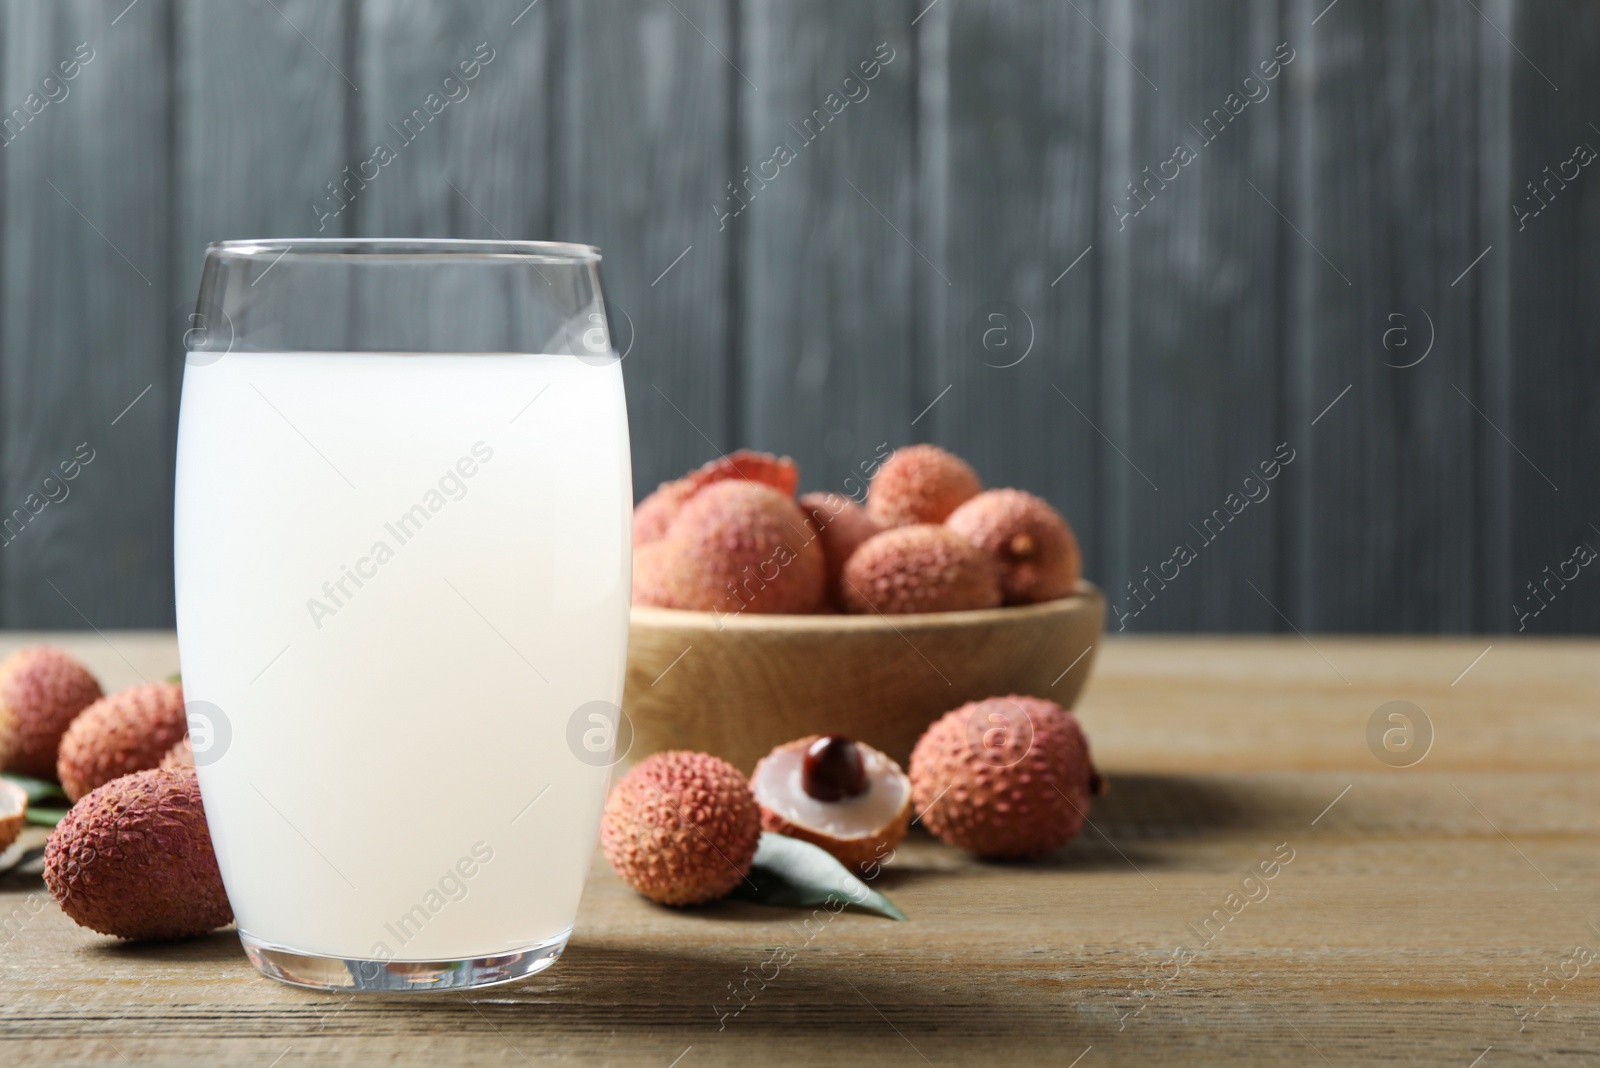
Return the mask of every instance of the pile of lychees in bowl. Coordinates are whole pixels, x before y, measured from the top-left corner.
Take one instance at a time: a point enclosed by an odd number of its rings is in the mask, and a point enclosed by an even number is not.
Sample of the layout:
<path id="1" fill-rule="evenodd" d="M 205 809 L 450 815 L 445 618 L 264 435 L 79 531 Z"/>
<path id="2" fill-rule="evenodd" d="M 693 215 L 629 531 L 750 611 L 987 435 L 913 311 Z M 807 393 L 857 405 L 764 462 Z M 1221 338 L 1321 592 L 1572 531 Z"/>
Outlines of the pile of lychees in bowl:
<path id="1" fill-rule="evenodd" d="M 0 772 L 0 853 L 15 843 L 26 821 L 56 825 L 44 850 L 44 879 L 50 893 L 70 919 L 97 932 L 133 939 L 166 939 L 205 933 L 233 921 L 208 831 L 190 746 L 182 687 L 177 681 L 143 683 L 108 695 L 86 666 L 63 649 L 42 645 L 20 649 L 0 662 Z M 55 806 L 64 802 L 72 806 L 56 823 Z"/>
<path id="2" fill-rule="evenodd" d="M 747 772 L 776 745 L 800 736 L 840 734 L 868 743 L 903 763 L 930 720 L 957 705 L 999 694 L 1034 694 L 1070 708 L 1087 680 L 1104 622 L 1104 596 L 1082 577 L 1079 544 L 1068 521 L 1043 498 L 1016 488 L 985 489 L 972 466 L 942 448 L 921 443 L 889 452 L 887 446 L 838 492 L 797 493 L 801 476 L 793 460 L 744 450 L 717 459 L 653 491 L 635 507 L 632 628 L 624 706 L 634 732 L 634 756 L 675 748 L 712 752 Z"/>
<path id="3" fill-rule="evenodd" d="M 821 492 L 796 496 L 800 472 L 790 459 L 743 450 L 711 462 L 680 479 L 664 484 L 637 505 L 634 520 L 634 603 L 699 611 L 801 614 L 834 611 L 890 615 L 975 610 L 1048 601 L 1074 594 L 1082 571 L 1075 534 L 1063 517 L 1042 498 L 1018 489 L 985 489 L 969 464 L 937 446 L 922 444 L 898 449 L 874 469 L 864 503 L 844 494 Z"/>

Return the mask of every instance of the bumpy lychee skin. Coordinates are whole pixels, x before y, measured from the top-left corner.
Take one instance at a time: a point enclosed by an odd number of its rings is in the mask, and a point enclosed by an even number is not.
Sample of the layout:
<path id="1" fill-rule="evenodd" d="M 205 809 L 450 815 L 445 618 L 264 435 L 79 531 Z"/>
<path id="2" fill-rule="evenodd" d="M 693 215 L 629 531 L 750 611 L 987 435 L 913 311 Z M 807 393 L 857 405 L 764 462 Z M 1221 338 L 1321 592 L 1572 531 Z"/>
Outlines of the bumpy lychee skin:
<path id="1" fill-rule="evenodd" d="M 704 488 L 683 508 L 661 541 L 647 545 L 636 561 L 635 603 L 722 613 L 812 613 L 824 603 L 826 562 L 820 542 L 808 533 L 799 505 L 766 485 L 742 481 L 723 481 Z"/>
<path id="2" fill-rule="evenodd" d="M 898 449 L 879 468 L 871 480 L 866 508 L 869 514 L 883 526 L 891 527 L 922 523 L 941 523 L 960 505 L 980 492 L 983 486 L 973 469 L 957 456 L 933 445 L 921 444 Z"/>
<path id="3" fill-rule="evenodd" d="M 996 489 L 979 494 L 956 509 L 944 524 L 992 554 L 998 565 L 1005 604 L 1031 604 L 1069 596 L 1075 591 L 1081 575 L 1081 557 L 1077 539 L 1065 519 L 1042 498 L 1017 489 Z"/>
<path id="4" fill-rule="evenodd" d="M 800 495 L 798 503 L 805 517 L 807 527 L 822 545 L 827 567 L 827 583 L 830 596 L 836 597 L 839 584 L 838 580 L 846 561 L 864 542 L 885 529 L 853 500 L 840 494 L 818 492 Z"/>
<path id="5" fill-rule="evenodd" d="M 703 488 L 720 481 L 739 479 L 771 486 L 786 497 L 794 498 L 798 483 L 798 468 L 790 458 L 750 450 L 740 450 L 709 462 L 680 479 L 663 483 L 634 508 L 634 545 L 638 546 L 660 540 L 685 503 Z"/>
<path id="6" fill-rule="evenodd" d="M 62 738 L 56 770 L 66 796 L 75 801 L 111 780 L 138 771 L 157 768 L 166 755 L 187 731 L 182 685 L 164 682 L 138 685 L 102 698 L 83 711 L 75 720 Z"/>
<path id="7" fill-rule="evenodd" d="M 890 756 L 857 741 L 867 787 L 859 795 L 825 800 L 808 796 L 804 787 L 806 753 L 825 736 L 811 735 L 776 747 L 756 764 L 751 776 L 751 789 L 760 807 L 763 830 L 809 841 L 830 853 L 850 870 L 873 876 L 872 865 L 886 863 L 908 830 L 911 816 L 911 786 L 905 774 Z"/>
<path id="8" fill-rule="evenodd" d="M 101 933 L 129 939 L 171 939 L 200 935 L 233 921 L 208 831 L 198 784 L 194 771 L 154 769 L 123 777 L 94 790 L 71 809 L 51 835 L 46 847 L 44 875 L 47 887 L 64 912 L 78 924 Z"/>
<path id="9" fill-rule="evenodd" d="M 602 849 L 614 870 L 633 889 L 659 903 L 679 906 L 705 903 L 725 896 L 749 873 L 759 838 L 762 818 L 745 777 L 729 763 L 708 754 L 680 750 L 657 753 L 643 760 L 617 783 L 605 805 L 601 830 Z"/>
<path id="10" fill-rule="evenodd" d="M 847 611 L 861 613 L 877 611 L 887 615 L 924 612 L 944 612 L 994 608 L 1002 604 L 997 568 L 989 555 L 962 536 L 940 525 L 921 524 L 887 530 L 866 541 L 847 561 L 841 576 L 840 598 Z"/>
<path id="11" fill-rule="evenodd" d="M 50 646 L 35 646 L 16 651 L 0 662 L 0 770 L 41 778 L 54 776 L 60 740 L 74 718 L 103 695 L 100 684 L 82 663 L 66 651 Z"/>
<path id="12" fill-rule="evenodd" d="M 1092 766 L 1087 741 L 1074 715 L 1052 702 L 1039 698 L 1013 695 L 971 702 L 944 715 L 927 729 L 913 750 L 909 769 L 915 806 L 928 830 L 947 843 L 990 858 L 1021 858 L 1042 854 L 1067 844 L 1078 833 L 1089 811 L 1091 795 L 1103 792 L 1104 782 Z"/>
<path id="13" fill-rule="evenodd" d="M 185 735 L 162 757 L 159 767 L 165 769 L 194 769 L 195 763 L 192 742 L 189 736 Z"/>

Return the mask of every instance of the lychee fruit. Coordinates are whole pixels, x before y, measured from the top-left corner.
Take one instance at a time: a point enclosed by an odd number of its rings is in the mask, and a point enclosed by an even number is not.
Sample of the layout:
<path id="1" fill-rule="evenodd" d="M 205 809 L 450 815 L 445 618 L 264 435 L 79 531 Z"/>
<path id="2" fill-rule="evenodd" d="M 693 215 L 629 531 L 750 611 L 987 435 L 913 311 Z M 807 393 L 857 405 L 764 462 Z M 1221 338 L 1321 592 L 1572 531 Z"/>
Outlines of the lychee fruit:
<path id="1" fill-rule="evenodd" d="M 654 754 L 639 763 L 619 781 L 606 802 L 602 818 L 601 844 L 609 864 L 630 887 L 657 902 L 670 905 L 694 905 L 723 898 L 749 874 L 761 830 L 761 814 L 744 776 L 728 762 L 704 753 L 678 750 Z"/>
<path id="2" fill-rule="evenodd" d="M 159 767 L 166 769 L 192 769 L 196 766 L 191 738 L 186 733 L 162 758 Z"/>
<path id="3" fill-rule="evenodd" d="M 0 769 L 37 778 L 51 778 L 55 773 L 57 754 L 62 736 L 77 715 L 103 695 L 99 682 L 78 659 L 61 649 L 50 646 L 35 646 L 18 650 L 0 661 Z"/>
<path id="4" fill-rule="evenodd" d="M 1047 852 L 1069 843 L 1087 818 L 1091 795 L 1103 792 L 1104 782 L 1092 765 L 1087 741 L 1074 715 L 1053 702 L 1034 697 L 1012 695 L 971 702 L 946 714 L 930 726 L 913 749 L 910 766 L 914 805 L 924 826 L 943 841 L 985 857 L 1022 858 Z"/>
<path id="5" fill-rule="evenodd" d="M 28 806 L 28 796 L 22 788 L 9 781 L 0 779 L 0 854 L 15 842 L 23 827 Z"/>
<path id="6" fill-rule="evenodd" d="M 940 525 L 920 524 L 887 530 L 867 540 L 846 562 L 840 581 L 840 597 L 847 611 L 860 613 L 876 611 L 887 615 L 923 612 L 943 612 L 995 608 L 1002 602 L 996 565 L 990 556 L 963 536 Z"/>
<path id="7" fill-rule="evenodd" d="M 129 939 L 170 939 L 200 935 L 231 922 L 233 918 L 209 835 L 195 772 L 154 768 L 119 778 L 90 792 L 69 811 L 51 835 L 46 846 L 44 876 L 48 890 L 66 914 L 78 924 L 101 933 Z"/>
<path id="8" fill-rule="evenodd" d="M 998 565 L 1003 598 L 1006 604 L 1031 604 L 1068 596 L 1075 592 L 1081 573 L 1081 558 L 1077 539 L 1065 519 L 1042 498 L 1018 489 L 995 489 L 980 494 L 959 506 L 944 523 L 993 555 Z"/>
<path id="9" fill-rule="evenodd" d="M 808 534 L 799 505 L 765 484 L 742 481 L 722 481 L 702 489 L 680 510 L 663 540 L 646 545 L 636 560 L 634 602 L 671 608 L 728 613 L 810 613 L 818 610 L 824 602 L 826 562 L 820 542 Z"/>
<path id="10" fill-rule="evenodd" d="M 923 523 L 941 523 L 960 505 L 980 492 L 983 487 L 974 470 L 957 456 L 934 445 L 920 444 L 898 449 L 878 468 L 870 483 L 866 507 L 869 514 L 883 526 L 892 527 Z"/>
<path id="11" fill-rule="evenodd" d="M 827 586 L 831 597 L 837 599 L 838 581 L 845 563 L 859 546 L 884 529 L 863 507 L 850 498 L 839 494 L 818 492 L 801 495 L 798 500 L 808 528 L 822 545 L 827 566 Z"/>
<path id="12" fill-rule="evenodd" d="M 78 716 L 62 738 L 56 770 L 65 793 L 74 802 L 96 788 L 120 776 L 156 767 L 187 731 L 182 685 L 163 682 L 143 684 L 101 698 Z"/>
<path id="13" fill-rule="evenodd" d="M 749 783 L 761 810 L 762 829 L 808 841 L 827 851 L 854 873 L 885 862 L 907 831 L 911 815 L 911 783 L 893 759 L 873 748 L 840 735 L 812 735 L 779 746 L 756 764 Z"/>
<path id="14" fill-rule="evenodd" d="M 634 546 L 648 544 L 662 538 L 683 505 L 701 489 L 716 482 L 737 479 L 769 485 L 790 499 L 794 497 L 798 483 L 798 469 L 791 459 L 751 450 L 739 450 L 707 463 L 680 479 L 663 483 L 636 506 L 634 512 Z"/>

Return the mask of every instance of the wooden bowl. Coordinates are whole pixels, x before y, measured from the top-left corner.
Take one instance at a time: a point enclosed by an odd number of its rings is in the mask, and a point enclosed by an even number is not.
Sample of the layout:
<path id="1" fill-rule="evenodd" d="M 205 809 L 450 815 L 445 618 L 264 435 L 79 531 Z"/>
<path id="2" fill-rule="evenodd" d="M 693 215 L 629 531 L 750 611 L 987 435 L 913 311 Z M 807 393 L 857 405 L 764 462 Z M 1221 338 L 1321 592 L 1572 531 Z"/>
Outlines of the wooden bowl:
<path id="1" fill-rule="evenodd" d="M 629 762 L 664 749 L 694 749 L 719 755 L 747 772 L 776 745 L 808 734 L 841 733 L 879 748 L 905 766 L 914 744 L 932 720 L 968 701 L 1013 693 L 1046 697 L 1070 709 L 1087 680 L 1104 625 L 1105 601 L 1098 588 L 1084 581 L 1075 596 L 1041 604 L 978 611 L 900 615 L 729 615 L 633 606 L 624 708 L 634 730 Z"/>

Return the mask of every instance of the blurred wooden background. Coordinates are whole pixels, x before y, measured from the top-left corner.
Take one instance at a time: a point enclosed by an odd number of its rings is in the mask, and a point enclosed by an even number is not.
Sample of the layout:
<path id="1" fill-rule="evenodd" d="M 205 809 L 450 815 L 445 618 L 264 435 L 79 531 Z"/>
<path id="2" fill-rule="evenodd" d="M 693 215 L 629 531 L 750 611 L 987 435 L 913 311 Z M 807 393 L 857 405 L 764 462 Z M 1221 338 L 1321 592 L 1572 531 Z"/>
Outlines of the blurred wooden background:
<path id="1" fill-rule="evenodd" d="M 1574 147 L 1600 143 L 1600 5 L 1526 0 L 1050 0 L 23 0 L 0 0 L 0 100 L 9 118 L 0 155 L 0 514 L 43 500 L 42 480 L 84 443 L 94 452 L 62 498 L 7 531 L 0 553 L 0 626 L 163 626 L 172 623 L 171 486 L 183 334 L 208 240 L 314 234 L 331 183 L 372 153 L 482 42 L 495 57 L 323 230 L 323 234 L 571 239 L 602 245 L 618 337 L 633 334 L 626 365 L 638 492 L 741 444 L 793 454 L 808 487 L 836 489 L 882 445 L 934 440 L 970 457 L 988 482 L 1040 491 L 1074 521 L 1093 577 L 1122 612 L 1140 608 L 1124 584 L 1165 568 L 1181 542 L 1196 556 L 1127 623 L 1127 630 L 1600 630 L 1600 579 L 1574 561 L 1579 542 L 1600 546 L 1596 459 L 1600 452 L 1600 191 Z M 1295 457 L 1211 542 L 1203 520 L 1261 487 L 1243 482 L 1284 442 Z M 44 81 L 83 44 L 93 54 L 70 81 Z"/>

